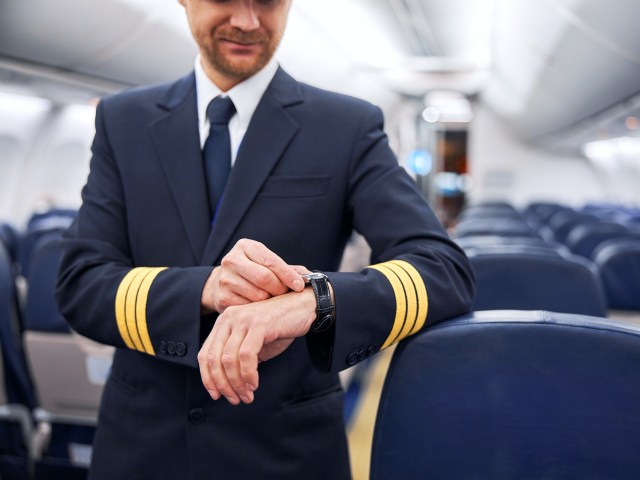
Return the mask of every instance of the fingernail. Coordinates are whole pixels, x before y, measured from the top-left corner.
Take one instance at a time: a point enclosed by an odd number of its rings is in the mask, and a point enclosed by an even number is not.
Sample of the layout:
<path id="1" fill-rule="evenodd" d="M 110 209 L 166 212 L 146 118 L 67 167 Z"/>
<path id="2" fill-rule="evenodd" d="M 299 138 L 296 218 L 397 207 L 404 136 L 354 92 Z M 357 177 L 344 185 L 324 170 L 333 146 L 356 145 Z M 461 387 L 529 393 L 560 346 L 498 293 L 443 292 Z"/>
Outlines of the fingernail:
<path id="1" fill-rule="evenodd" d="M 208 390 L 208 391 L 210 395 L 214 400 L 218 400 L 220 398 L 218 393 L 216 391 L 212 390 Z"/>
<path id="2" fill-rule="evenodd" d="M 258 389 L 257 388 L 257 387 L 249 383 L 247 383 L 246 386 L 247 389 L 253 392 Z"/>
<path id="3" fill-rule="evenodd" d="M 296 278 L 293 282 L 294 289 L 297 290 L 302 290 L 304 287 L 304 283 L 302 279 L 298 278 Z"/>
<path id="4" fill-rule="evenodd" d="M 244 396 L 240 396 L 240 398 L 243 402 L 244 403 L 250 403 L 250 401 L 248 397 Z"/>

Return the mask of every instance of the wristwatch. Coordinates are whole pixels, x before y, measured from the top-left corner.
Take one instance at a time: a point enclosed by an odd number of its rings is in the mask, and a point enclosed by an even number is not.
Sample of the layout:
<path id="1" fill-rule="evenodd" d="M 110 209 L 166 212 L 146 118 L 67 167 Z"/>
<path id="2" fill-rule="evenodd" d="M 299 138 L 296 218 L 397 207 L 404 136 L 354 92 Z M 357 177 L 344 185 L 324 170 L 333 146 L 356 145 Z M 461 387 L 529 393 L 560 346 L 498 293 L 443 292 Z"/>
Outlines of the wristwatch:
<path id="1" fill-rule="evenodd" d="M 331 298 L 328 278 L 325 274 L 318 272 L 302 275 L 306 285 L 311 285 L 315 295 L 317 304 L 316 311 L 316 318 L 310 328 L 309 332 L 316 333 L 325 331 L 331 327 L 335 320 L 333 313 L 334 307 Z"/>

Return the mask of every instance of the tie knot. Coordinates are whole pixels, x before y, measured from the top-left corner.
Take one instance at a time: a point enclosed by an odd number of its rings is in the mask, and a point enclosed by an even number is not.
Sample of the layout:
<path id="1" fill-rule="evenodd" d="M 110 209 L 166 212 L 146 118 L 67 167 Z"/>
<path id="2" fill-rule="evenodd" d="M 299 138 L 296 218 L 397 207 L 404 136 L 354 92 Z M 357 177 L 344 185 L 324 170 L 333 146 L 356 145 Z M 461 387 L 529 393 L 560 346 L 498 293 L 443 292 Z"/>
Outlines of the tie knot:
<path id="1" fill-rule="evenodd" d="M 235 107 L 232 101 L 229 97 L 222 97 L 218 96 L 210 102 L 207 108 L 207 116 L 211 124 L 222 124 L 227 125 L 229 121 L 236 111 Z"/>

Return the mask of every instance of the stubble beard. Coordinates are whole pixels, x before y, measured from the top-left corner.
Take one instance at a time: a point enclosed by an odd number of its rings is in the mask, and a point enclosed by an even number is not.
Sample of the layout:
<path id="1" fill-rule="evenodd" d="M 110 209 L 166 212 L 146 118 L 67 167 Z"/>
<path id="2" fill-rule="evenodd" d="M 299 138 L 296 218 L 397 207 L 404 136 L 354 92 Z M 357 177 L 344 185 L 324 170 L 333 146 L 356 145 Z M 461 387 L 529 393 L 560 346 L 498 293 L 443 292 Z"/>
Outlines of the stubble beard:
<path id="1" fill-rule="evenodd" d="M 274 38 L 260 32 L 245 32 L 235 29 L 216 29 L 211 34 L 210 41 L 205 49 L 205 53 L 210 64 L 220 73 L 230 78 L 237 80 L 243 80 L 253 75 L 262 69 L 272 58 L 278 46 L 280 38 Z M 230 58 L 221 51 L 220 44 L 222 39 L 235 41 L 241 43 L 259 43 L 261 47 L 260 51 L 258 55 L 243 59 L 234 59 Z"/>

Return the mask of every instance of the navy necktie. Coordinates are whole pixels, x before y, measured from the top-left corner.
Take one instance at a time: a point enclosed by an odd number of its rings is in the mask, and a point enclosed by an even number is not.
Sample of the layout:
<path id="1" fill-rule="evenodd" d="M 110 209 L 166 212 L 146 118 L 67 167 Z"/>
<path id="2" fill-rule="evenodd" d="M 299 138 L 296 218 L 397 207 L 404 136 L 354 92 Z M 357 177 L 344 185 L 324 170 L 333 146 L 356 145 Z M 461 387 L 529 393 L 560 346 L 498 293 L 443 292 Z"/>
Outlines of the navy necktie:
<path id="1" fill-rule="evenodd" d="M 209 104 L 207 108 L 207 116 L 210 122 L 210 131 L 204 146 L 203 153 L 204 164 L 209 196 L 209 201 L 212 218 L 215 218 L 216 211 L 224 190 L 231 168 L 231 146 L 228 123 L 236 111 L 234 104 L 229 97 L 216 97 Z"/>

